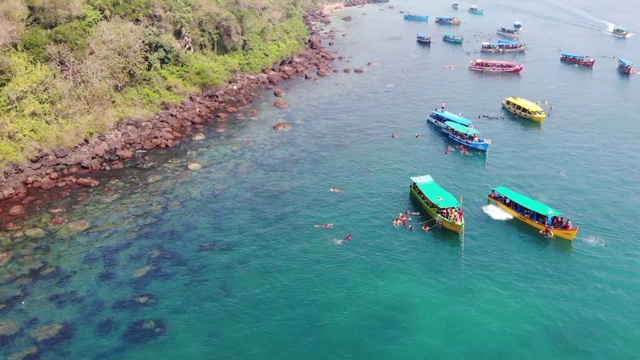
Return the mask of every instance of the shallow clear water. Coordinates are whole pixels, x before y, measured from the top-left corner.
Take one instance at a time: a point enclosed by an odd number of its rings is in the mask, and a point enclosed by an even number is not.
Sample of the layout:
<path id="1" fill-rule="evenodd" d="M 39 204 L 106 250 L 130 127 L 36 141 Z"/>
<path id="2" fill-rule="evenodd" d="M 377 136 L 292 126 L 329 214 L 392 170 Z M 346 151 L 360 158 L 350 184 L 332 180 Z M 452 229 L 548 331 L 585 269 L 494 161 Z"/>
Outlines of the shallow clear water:
<path id="1" fill-rule="evenodd" d="M 448 1 L 431 4 L 410 0 L 339 11 L 331 27 L 339 34 L 332 48 L 347 58 L 336 67 L 364 67 L 365 74 L 337 73 L 314 82 L 300 79 L 280 84 L 290 106 L 282 110 L 273 107 L 274 96 L 266 90 L 252 106 L 260 111 L 254 119 L 229 121 L 221 133 L 219 123 L 208 126 L 204 142 L 185 141 L 178 148 L 146 153 L 156 166 L 147 170 L 130 169 L 104 177 L 102 185 L 49 206 L 63 206 L 69 218 L 90 220 L 90 227 L 69 237 L 47 223 L 51 215 L 36 216 L 32 225 L 44 228 L 47 236 L 39 240 L 5 240 L 1 249 L 15 251 L 12 260 L 1 268 L 0 300 L 26 290 L 1 316 L 18 324 L 23 330 L 0 347 L 3 356 L 33 346 L 30 330 L 49 323 L 66 323 L 75 330 L 68 340 L 40 346 L 42 359 L 93 358 L 353 359 L 496 358 L 504 359 L 595 358 L 632 359 L 637 354 L 640 289 L 637 239 L 639 155 L 637 122 L 639 77 L 618 75 L 614 55 L 640 63 L 637 38 L 619 39 L 606 32 L 616 22 L 638 30 L 636 3 L 617 6 L 576 2 L 560 4 L 551 1 L 485 2 L 483 17 L 457 11 L 464 24 L 452 28 L 404 21 L 398 10 L 428 13 L 432 17 L 454 13 Z M 467 225 L 463 239 L 438 228 L 427 233 L 392 227 L 391 220 L 406 209 L 419 210 L 409 202 L 409 176 L 431 174 L 439 184 L 463 200 Z M 575 241 L 542 239 L 536 230 L 513 220 L 495 220 L 483 210 L 491 187 L 508 186 L 561 210 L 581 228 Z M 517 19 L 525 25 L 522 40 L 531 46 L 527 54 L 492 56 L 497 59 L 513 59 L 526 64 L 522 74 L 494 76 L 469 72 L 466 67 L 485 39 L 493 38 L 496 26 L 509 26 Z M 448 110 L 468 116 L 493 143 L 488 154 L 445 154 L 447 141 L 425 123 L 427 113 L 445 101 Z M 540 101 L 553 109 L 543 125 L 512 118 L 499 107 L 503 98 L 514 95 Z M 160 338 L 136 343 L 124 332 L 137 319 L 163 319 L 168 332 Z M 595 56 L 593 70 L 564 65 L 559 60 L 561 50 Z M 461 47 L 441 42 L 439 38 L 450 30 L 466 36 Z M 151 306 L 135 306 L 128 300 L 139 294 L 152 294 L 156 301 Z M 414 33 L 423 31 L 433 37 L 431 48 L 417 45 Z M 276 132 L 270 127 L 283 118 L 294 125 L 289 132 Z M 188 161 L 199 161 L 204 169 L 193 173 L 185 169 Z M 349 234 L 354 238 L 339 247 L 334 242 Z M 314 228 L 314 224 L 334 223 L 333 229 Z M 42 276 L 42 267 L 55 267 L 52 275 Z M 412 225 L 428 220 L 413 215 Z M 350 14 L 352 22 L 339 20 Z"/>

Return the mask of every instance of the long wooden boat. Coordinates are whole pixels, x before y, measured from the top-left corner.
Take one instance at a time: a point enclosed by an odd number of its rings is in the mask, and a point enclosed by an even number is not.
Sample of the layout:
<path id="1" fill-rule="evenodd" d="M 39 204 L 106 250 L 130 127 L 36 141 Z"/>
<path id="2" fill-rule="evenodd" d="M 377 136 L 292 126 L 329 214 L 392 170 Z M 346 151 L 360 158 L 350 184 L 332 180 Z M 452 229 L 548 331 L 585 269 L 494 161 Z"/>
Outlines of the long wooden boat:
<path id="1" fill-rule="evenodd" d="M 575 54 L 567 53 L 563 53 L 561 56 L 561 61 L 563 62 L 584 66 L 592 67 L 595 63 L 595 59 L 592 58 L 587 55 Z"/>
<path id="2" fill-rule="evenodd" d="M 515 217 L 521 221 L 539 230 L 544 231 L 548 226 L 551 230 L 553 236 L 568 240 L 573 240 L 578 232 L 578 227 L 573 227 L 569 219 L 565 220 L 560 212 L 546 205 L 505 187 L 495 187 L 488 196 L 488 200 Z M 565 226 L 558 226 L 562 220 Z"/>
<path id="3" fill-rule="evenodd" d="M 432 124 L 440 128 L 447 128 L 445 122 L 450 121 L 457 123 L 466 127 L 472 125 L 472 121 L 459 115 L 454 114 L 449 112 L 442 109 L 438 110 L 437 108 L 427 117 L 427 122 Z"/>
<path id="4" fill-rule="evenodd" d="M 502 102 L 502 106 L 507 110 L 516 115 L 532 120 L 539 122 L 543 122 L 547 115 L 541 107 L 535 103 L 525 99 L 516 97 L 508 97 Z"/>
<path id="5" fill-rule="evenodd" d="M 458 18 L 454 17 L 436 17 L 436 23 L 444 25 L 460 25 L 461 21 Z"/>
<path id="6" fill-rule="evenodd" d="M 460 44 L 462 43 L 464 39 L 463 36 L 455 34 L 449 33 L 448 33 L 443 36 L 443 41 L 449 42 L 451 43 Z"/>
<path id="7" fill-rule="evenodd" d="M 477 15 L 483 15 L 484 11 L 484 9 L 479 9 L 477 6 L 473 5 L 468 9 L 468 11 L 469 13 Z"/>
<path id="8" fill-rule="evenodd" d="M 501 39 L 496 42 L 483 42 L 481 48 L 481 52 L 486 53 L 520 53 L 525 51 L 528 47 L 526 44 L 508 40 Z"/>
<path id="9" fill-rule="evenodd" d="M 480 133 L 477 129 L 470 126 L 466 127 L 451 121 L 445 122 L 446 127 L 441 130 L 452 140 L 462 145 L 467 146 L 480 151 L 488 151 L 491 140 L 480 138 L 476 135 Z"/>
<path id="10" fill-rule="evenodd" d="M 618 25 L 613 28 L 612 32 L 614 36 L 625 38 L 629 35 L 629 32 L 627 28 L 622 26 L 620 26 Z"/>
<path id="11" fill-rule="evenodd" d="M 416 40 L 418 43 L 423 44 L 430 45 L 431 43 L 431 37 L 429 36 L 427 36 L 423 33 L 417 33 Z"/>
<path id="12" fill-rule="evenodd" d="M 480 59 L 476 59 L 471 62 L 469 69 L 475 71 L 487 72 L 504 73 L 518 73 L 523 70 L 524 66 L 522 64 L 518 65 L 516 62 L 500 61 L 486 60 Z"/>
<path id="13" fill-rule="evenodd" d="M 406 13 L 404 16 L 405 21 L 406 20 L 413 21 L 421 21 L 425 22 L 428 21 L 429 17 L 428 15 L 414 14 L 410 13 Z"/>
<path id="14" fill-rule="evenodd" d="M 411 177 L 410 190 L 411 197 L 420 204 L 423 209 L 443 227 L 455 233 L 460 234 L 464 228 L 464 216 L 461 210 L 461 205 L 456 198 L 437 184 L 429 174 L 423 176 Z"/>
<path id="15" fill-rule="evenodd" d="M 632 70 L 632 63 L 625 59 L 619 59 L 618 64 L 618 70 L 624 74 L 628 75 L 631 74 Z"/>

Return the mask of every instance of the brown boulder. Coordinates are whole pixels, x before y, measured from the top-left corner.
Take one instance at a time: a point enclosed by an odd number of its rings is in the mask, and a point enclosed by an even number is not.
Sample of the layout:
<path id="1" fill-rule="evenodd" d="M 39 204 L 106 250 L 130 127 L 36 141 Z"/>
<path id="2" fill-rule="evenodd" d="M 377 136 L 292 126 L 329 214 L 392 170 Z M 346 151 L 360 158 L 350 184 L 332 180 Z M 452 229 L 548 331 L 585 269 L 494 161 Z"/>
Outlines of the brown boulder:
<path id="1" fill-rule="evenodd" d="M 101 142 L 93 148 L 93 153 L 96 157 L 100 157 L 104 156 L 109 149 L 108 145 L 104 142 Z"/>
<path id="2" fill-rule="evenodd" d="M 21 205 L 16 205 L 12 207 L 11 207 L 9 211 L 9 215 L 15 216 L 22 215 L 25 213 L 24 207 Z"/>
<path id="3" fill-rule="evenodd" d="M 325 76 L 329 75 L 329 71 L 325 69 L 318 69 L 317 74 L 319 76 Z"/>
<path id="4" fill-rule="evenodd" d="M 60 225 L 66 223 L 68 220 L 68 218 L 64 217 L 55 217 L 57 218 L 52 218 L 50 221 L 51 224 L 56 225 Z"/>
<path id="5" fill-rule="evenodd" d="M 196 162 L 190 162 L 187 164 L 187 168 L 190 170 L 200 170 L 202 167 L 202 165 Z"/>
<path id="6" fill-rule="evenodd" d="M 281 97 L 285 95 L 285 91 L 283 89 L 277 88 L 274 91 L 274 95 L 278 97 Z"/>
<path id="7" fill-rule="evenodd" d="M 288 105 L 283 99 L 279 98 L 274 102 L 274 106 L 278 108 L 284 108 L 288 106 Z"/>
<path id="8" fill-rule="evenodd" d="M 282 130 L 290 130 L 292 127 L 293 126 L 289 123 L 285 121 L 280 121 L 282 122 L 279 122 L 273 126 L 273 129 L 281 131 Z"/>
<path id="9" fill-rule="evenodd" d="M 121 150 L 116 153 L 116 155 L 117 155 L 123 160 L 129 159 L 133 157 L 133 152 L 129 150 Z"/>
<path id="10" fill-rule="evenodd" d="M 13 256 L 13 252 L 11 251 L 7 251 L 9 252 L 0 252 L 0 266 L 6 264 L 12 257 Z"/>
<path id="11" fill-rule="evenodd" d="M 56 185 L 54 181 L 49 178 L 44 178 L 40 180 L 39 185 L 43 190 L 48 190 L 54 188 Z"/>
<path id="12" fill-rule="evenodd" d="M 365 72 L 364 69 L 361 68 L 358 68 L 354 69 L 354 72 L 357 73 L 363 73 Z"/>
<path id="13" fill-rule="evenodd" d="M 344 73 L 349 73 L 351 72 L 351 68 L 348 67 L 343 69 Z"/>
<path id="14" fill-rule="evenodd" d="M 352 19 L 352 17 L 350 16 L 346 16 L 341 19 L 344 21 L 351 21 Z"/>
<path id="15" fill-rule="evenodd" d="M 95 187 L 99 185 L 100 183 L 101 182 L 91 177 L 87 177 L 85 178 L 81 178 L 77 179 L 76 184 L 85 187 Z"/>

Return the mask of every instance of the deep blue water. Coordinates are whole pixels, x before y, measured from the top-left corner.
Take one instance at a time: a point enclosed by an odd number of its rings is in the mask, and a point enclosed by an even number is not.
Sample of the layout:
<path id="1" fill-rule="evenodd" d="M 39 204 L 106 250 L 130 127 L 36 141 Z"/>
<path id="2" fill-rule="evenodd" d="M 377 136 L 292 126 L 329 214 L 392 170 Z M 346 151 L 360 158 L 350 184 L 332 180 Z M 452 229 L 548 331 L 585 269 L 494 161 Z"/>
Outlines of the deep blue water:
<path id="1" fill-rule="evenodd" d="M 313 82 L 301 79 L 281 83 L 289 108 L 276 110 L 272 93 L 264 90 L 252 107 L 260 111 L 254 118 L 207 126 L 205 141 L 185 141 L 177 148 L 146 153 L 155 166 L 145 170 L 133 168 L 106 175 L 100 187 L 76 194 L 49 207 L 63 207 L 70 220 L 89 220 L 89 228 L 68 236 L 64 226 L 49 226 L 50 214 L 37 216 L 26 227 L 41 227 L 46 233 L 42 239 L 27 239 L 19 233 L 2 233 L 2 251 L 15 251 L 11 261 L 0 268 L 2 318 L 21 326 L 17 337 L 2 340 L 0 354 L 10 354 L 34 346 L 31 330 L 52 323 L 64 323 L 72 330 L 66 339 L 38 345 L 42 359 L 139 359 L 143 358 L 304 359 L 546 359 L 637 358 L 640 287 L 638 224 L 639 131 L 637 127 L 639 76 L 622 76 L 615 70 L 618 56 L 640 63 L 640 48 L 635 35 L 621 40 L 608 33 L 614 23 L 639 31 L 638 3 L 518 1 L 482 3 L 483 17 L 466 13 L 467 2 L 455 13 L 445 1 L 429 3 L 410 0 L 338 11 L 331 26 L 338 34 L 332 49 L 347 58 L 335 67 L 364 67 L 365 74 L 339 72 Z M 408 208 L 419 210 L 409 202 L 409 176 L 431 174 L 439 184 L 463 200 L 467 227 L 463 239 L 440 228 L 425 232 L 392 227 L 391 220 Z M 574 241 L 542 238 L 535 230 L 514 220 L 496 220 L 487 213 L 486 194 L 500 184 L 518 190 L 563 212 L 581 229 Z M 476 57 L 482 40 L 495 39 L 496 26 L 510 26 L 516 19 L 525 25 L 521 40 L 531 46 L 525 54 L 486 56 L 525 63 L 523 73 L 494 76 L 470 72 L 466 67 Z M 425 124 L 426 115 L 444 101 L 448 110 L 468 116 L 492 143 L 488 154 L 445 154 L 447 140 Z M 521 96 L 554 108 L 543 124 L 512 118 L 499 105 L 506 96 Z M 161 319 L 167 327 L 163 336 L 135 341 L 145 331 L 127 332 L 127 328 L 138 319 Z M 561 51 L 589 54 L 597 59 L 593 70 L 561 64 Z M 453 13 L 463 21 L 460 27 L 437 26 L 432 19 Z M 404 22 L 400 10 L 432 15 L 428 23 Z M 461 47 L 441 42 L 440 37 L 451 30 L 466 37 Z M 289 132 L 276 132 L 271 127 L 282 118 L 294 125 Z M 417 31 L 433 36 L 430 48 L 415 43 Z M 151 293 L 154 302 L 136 306 L 133 297 Z M 201 162 L 203 170 L 187 171 L 187 161 Z M 333 242 L 349 234 L 354 238 L 340 247 Z M 333 229 L 314 228 L 314 224 L 334 223 Z M 414 215 L 412 225 L 428 220 Z M 339 20 L 349 14 L 352 22 Z"/>

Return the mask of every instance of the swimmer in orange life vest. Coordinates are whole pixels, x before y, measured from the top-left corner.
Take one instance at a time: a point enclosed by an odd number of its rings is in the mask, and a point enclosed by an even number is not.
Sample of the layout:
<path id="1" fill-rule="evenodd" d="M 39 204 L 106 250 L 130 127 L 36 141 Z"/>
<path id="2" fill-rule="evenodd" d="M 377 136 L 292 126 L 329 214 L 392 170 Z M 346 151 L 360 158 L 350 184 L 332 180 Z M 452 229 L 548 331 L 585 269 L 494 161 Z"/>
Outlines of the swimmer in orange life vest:
<path id="1" fill-rule="evenodd" d="M 352 237 L 350 233 L 349 235 L 348 235 L 344 238 L 342 242 L 343 242 L 343 243 L 352 239 Z"/>

